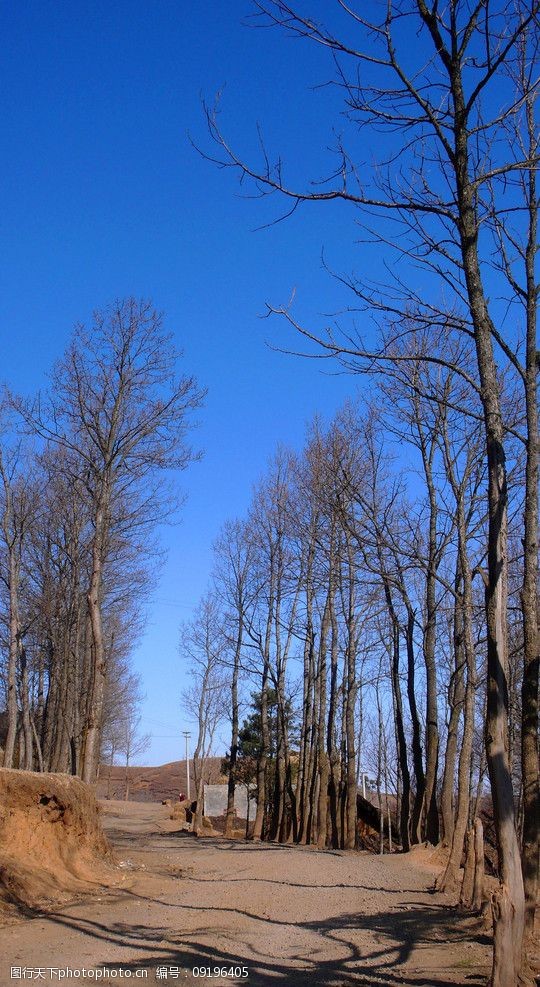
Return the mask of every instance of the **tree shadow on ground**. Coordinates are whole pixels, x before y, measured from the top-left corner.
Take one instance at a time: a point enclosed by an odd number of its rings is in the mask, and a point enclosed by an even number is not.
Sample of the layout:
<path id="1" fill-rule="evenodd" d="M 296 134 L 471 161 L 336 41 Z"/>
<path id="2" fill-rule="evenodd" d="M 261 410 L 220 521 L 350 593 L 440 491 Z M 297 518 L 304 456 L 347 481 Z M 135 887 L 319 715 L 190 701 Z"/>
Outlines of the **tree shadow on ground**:
<path id="1" fill-rule="evenodd" d="M 202 835 L 197 837 L 192 833 L 184 830 L 161 832 L 161 836 L 179 837 L 193 840 L 193 848 L 204 846 L 218 850 L 234 850 L 241 853 L 281 852 L 303 853 L 307 854 L 345 857 L 353 855 L 350 850 L 332 849 L 320 849 L 312 845 L 308 845 L 258 840 L 232 839 L 223 837 L 207 836 Z"/>
<path id="2" fill-rule="evenodd" d="M 321 891 L 326 890 L 343 889 L 372 892 L 383 892 L 390 895 L 399 895 L 424 893 L 428 894 L 432 891 L 424 891 L 418 887 L 412 888 L 390 888 L 373 884 L 364 885 L 357 882 L 351 883 L 342 882 L 329 884 L 319 882 L 308 884 L 280 879 L 273 879 L 254 876 L 244 876 L 246 877 L 227 878 L 227 884 L 238 883 L 254 883 L 258 885 L 265 884 L 276 885 L 280 887 L 287 887 Z M 186 879 L 195 884 L 223 884 L 223 877 L 211 877 L 203 878 L 190 876 Z"/>
<path id="3" fill-rule="evenodd" d="M 183 973 L 176 981 L 190 982 L 193 967 L 236 967 L 246 965 L 249 970 L 248 987 L 269 987 L 282 984 L 304 987 L 336 987 L 385 985 L 389 987 L 453 987 L 457 984 L 478 985 L 485 983 L 485 974 L 474 970 L 464 951 L 466 943 L 475 938 L 477 943 L 490 941 L 485 937 L 475 936 L 469 924 L 445 906 L 428 907 L 414 903 L 401 909 L 381 911 L 371 915 L 346 913 L 321 921 L 291 923 L 267 918 L 238 908 L 177 905 L 180 925 L 182 910 L 207 913 L 208 923 L 193 930 L 176 933 L 169 927 L 150 928 L 144 924 L 119 922 L 108 925 L 78 916 L 59 913 L 49 915 L 49 921 L 103 942 L 103 958 L 95 965 L 115 969 L 148 970 L 148 982 L 153 983 L 157 967 L 178 969 Z M 293 947 L 287 959 L 268 955 L 264 932 L 269 923 L 283 926 L 283 941 L 287 943 L 287 935 L 297 930 L 314 933 L 313 949 L 294 953 Z M 260 931 L 256 931 L 256 945 L 240 938 L 248 933 L 231 932 L 219 925 L 213 926 L 212 919 L 229 913 L 260 923 Z M 129 949 L 129 961 L 109 962 L 106 945 Z M 435 967 L 433 950 L 443 942 L 456 948 Z M 231 978 L 213 978 L 209 981 L 214 985 L 231 983 Z M 316 958 L 323 948 L 333 955 L 323 961 Z M 218 945 L 208 945 L 209 935 L 214 937 Z"/>
<path id="4" fill-rule="evenodd" d="M 135 850 L 146 847 L 149 841 L 156 840 L 162 841 L 171 838 L 170 847 L 177 848 L 173 839 L 181 838 L 193 841 L 194 839 L 193 834 L 184 830 L 166 830 L 154 829 L 142 832 L 127 830 L 124 828 L 119 828 L 107 826 L 105 832 L 108 840 L 117 848 L 120 846 L 129 846 Z"/>

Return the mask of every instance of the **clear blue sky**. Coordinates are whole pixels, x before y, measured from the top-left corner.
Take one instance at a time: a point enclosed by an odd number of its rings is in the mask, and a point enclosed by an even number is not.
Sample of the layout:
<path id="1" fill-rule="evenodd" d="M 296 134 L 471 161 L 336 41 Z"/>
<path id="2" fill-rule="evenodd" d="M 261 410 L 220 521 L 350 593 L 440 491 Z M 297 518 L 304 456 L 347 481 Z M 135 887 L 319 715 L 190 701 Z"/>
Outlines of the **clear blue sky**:
<path id="1" fill-rule="evenodd" d="M 294 287 L 303 316 L 331 310 L 342 298 L 321 267 L 321 248 L 336 269 L 358 265 L 353 214 L 341 206 L 305 208 L 287 222 L 258 233 L 253 229 L 279 213 L 278 202 L 256 202 L 240 197 L 236 178 L 201 159 L 189 144 L 188 133 L 209 149 L 200 101 L 223 88 L 221 124 L 235 146 L 247 154 L 257 150 L 256 123 L 261 122 L 269 147 L 282 150 L 291 176 L 330 171 L 334 160 L 320 151 L 332 142 L 332 123 L 339 125 L 337 97 L 328 89 L 312 89 L 332 73 L 320 50 L 266 30 L 253 30 L 241 23 L 250 10 L 249 1 L 188 3 L 184 0 L 25 0 L 6 0 L 0 11 L 2 39 L 1 98 L 0 319 L 3 379 L 26 393 L 44 385 L 47 370 L 65 346 L 73 324 L 116 297 L 132 294 L 153 298 L 185 351 L 185 368 L 210 390 L 197 439 L 206 457 L 181 477 L 188 498 L 181 525 L 161 533 L 170 554 L 148 612 L 147 632 L 134 658 L 146 693 L 143 728 L 155 734 L 148 760 L 154 763 L 175 759 L 181 751 L 176 735 L 186 726 L 179 704 L 183 678 L 178 657 L 178 627 L 206 588 L 211 560 L 210 547 L 224 519 L 244 513 L 252 487 L 278 442 L 301 447 L 305 425 L 317 411 L 329 416 L 356 385 L 350 377 L 321 375 L 320 365 L 274 353 L 264 341 L 272 336 L 272 324 L 259 318 L 265 302 L 286 303 Z M 368 251 L 360 258 L 364 267 L 374 262 Z"/>

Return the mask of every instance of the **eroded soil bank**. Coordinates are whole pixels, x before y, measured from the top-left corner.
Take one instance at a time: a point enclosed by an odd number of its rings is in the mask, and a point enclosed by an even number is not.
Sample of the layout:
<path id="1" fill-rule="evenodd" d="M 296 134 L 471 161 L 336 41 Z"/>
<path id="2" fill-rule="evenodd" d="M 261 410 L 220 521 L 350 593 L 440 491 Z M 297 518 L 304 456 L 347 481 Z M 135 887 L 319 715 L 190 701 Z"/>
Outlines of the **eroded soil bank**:
<path id="1" fill-rule="evenodd" d="M 109 846 L 102 829 L 99 808 L 91 788 L 76 778 L 67 775 L 21 771 L 0 768 L 0 918 L 5 920 L 26 906 L 30 911 L 47 905 L 52 906 L 72 899 L 74 894 L 91 892 L 97 881 L 116 884 L 117 874 L 112 864 Z"/>
<path id="2" fill-rule="evenodd" d="M 458 917 L 445 897 L 429 893 L 435 875 L 417 859 L 262 845 L 216 839 L 197 839 L 186 833 L 173 832 L 168 807 L 155 804 L 104 802 L 102 819 L 120 865 L 117 887 L 100 888 L 97 882 L 95 894 L 16 922 L 0 929 L 0 985 L 13 985 L 16 980 L 67 984 L 108 983 L 170 984 L 202 982 L 217 986 L 243 981 L 227 974 L 248 967 L 248 985 L 336 985 L 421 985 L 431 987 L 484 984 L 490 968 L 490 941 L 472 921 Z M 95 976 L 75 976 L 76 971 L 107 967 L 109 972 L 98 981 Z M 221 967 L 227 975 L 214 974 Z"/>

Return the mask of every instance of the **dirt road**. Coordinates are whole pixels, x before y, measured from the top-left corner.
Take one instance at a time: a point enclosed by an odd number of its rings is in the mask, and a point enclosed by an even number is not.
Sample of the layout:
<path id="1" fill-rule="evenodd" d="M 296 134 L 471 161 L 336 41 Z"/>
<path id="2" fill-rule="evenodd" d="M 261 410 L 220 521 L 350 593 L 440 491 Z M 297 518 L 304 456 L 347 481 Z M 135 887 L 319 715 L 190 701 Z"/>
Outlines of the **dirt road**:
<path id="1" fill-rule="evenodd" d="M 489 967 L 489 943 L 469 922 L 456 917 L 445 898 L 428 893 L 434 876 L 407 858 L 252 844 L 215 839 L 197 840 L 188 834 L 172 832 L 166 808 L 157 804 L 105 803 L 103 821 L 121 864 L 118 887 L 106 889 L 47 914 L 41 914 L 0 930 L 0 984 L 4 987 L 20 982 L 77 984 L 155 984 L 206 983 L 216 987 L 228 984 L 269 985 L 328 985 L 453 987 L 484 984 Z M 107 970 L 99 981 L 93 970 Z"/>

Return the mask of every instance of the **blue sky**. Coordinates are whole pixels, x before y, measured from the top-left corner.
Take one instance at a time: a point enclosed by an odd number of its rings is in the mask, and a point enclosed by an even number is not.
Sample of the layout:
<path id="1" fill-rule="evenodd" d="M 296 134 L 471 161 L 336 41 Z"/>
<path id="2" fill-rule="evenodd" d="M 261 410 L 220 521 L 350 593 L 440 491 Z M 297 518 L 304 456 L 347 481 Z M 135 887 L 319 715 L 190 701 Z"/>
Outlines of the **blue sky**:
<path id="1" fill-rule="evenodd" d="M 215 168 L 193 151 L 187 133 L 210 151 L 200 102 L 222 89 L 221 118 L 224 131 L 240 152 L 257 153 L 256 124 L 261 123 L 269 148 L 282 151 L 291 177 L 330 172 L 334 160 L 322 150 L 332 142 L 332 123 L 339 125 L 339 104 L 330 88 L 314 88 L 331 73 L 319 49 L 241 23 L 250 11 L 249 2 L 134 0 L 130 2 L 7 0 L 0 10 L 3 50 L 0 72 L 2 175 L 0 221 L 0 325 L 3 378 L 18 390 L 30 392 L 46 384 L 46 372 L 65 346 L 73 325 L 117 296 L 151 296 L 185 353 L 185 369 L 210 390 L 195 441 L 205 450 L 204 459 L 181 477 L 188 498 L 180 525 L 160 533 L 169 557 L 148 610 L 147 631 L 134 659 L 146 692 L 142 727 L 154 735 L 148 761 L 158 763 L 176 758 L 181 752 L 179 737 L 187 722 L 179 704 L 184 675 L 178 659 L 178 628 L 207 586 L 212 542 L 224 520 L 244 513 L 252 487 L 278 442 L 301 447 L 305 426 L 316 411 L 329 416 L 357 385 L 350 377 L 322 374 L 320 364 L 274 353 L 266 344 L 275 328 L 260 318 L 265 302 L 286 303 L 293 289 L 305 319 L 343 303 L 343 297 L 321 268 L 321 249 L 336 269 L 377 263 L 370 250 L 358 254 L 353 213 L 338 204 L 328 208 L 305 207 L 287 222 L 256 233 L 254 229 L 280 213 L 277 201 L 244 199 L 232 174 Z"/>

